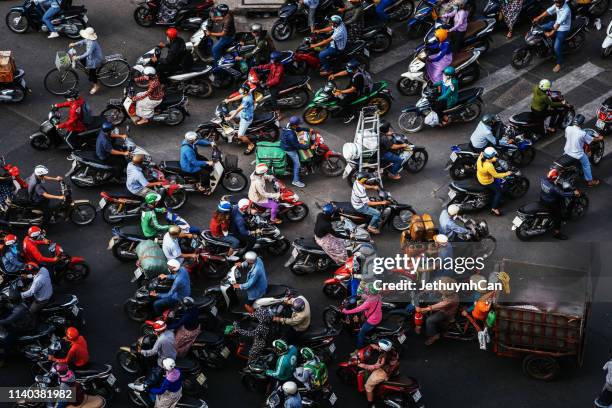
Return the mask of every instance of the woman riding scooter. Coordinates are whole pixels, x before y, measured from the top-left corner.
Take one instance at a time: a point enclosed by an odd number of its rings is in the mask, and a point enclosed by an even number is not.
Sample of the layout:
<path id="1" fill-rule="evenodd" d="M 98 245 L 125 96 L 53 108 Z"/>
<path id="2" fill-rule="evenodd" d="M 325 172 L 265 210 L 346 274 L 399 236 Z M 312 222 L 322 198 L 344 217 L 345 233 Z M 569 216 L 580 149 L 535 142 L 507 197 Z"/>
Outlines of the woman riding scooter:
<path id="1" fill-rule="evenodd" d="M 314 237 L 315 241 L 335 263 L 340 264 L 338 265 L 344 264 L 347 258 L 347 252 L 344 243 L 342 239 L 348 238 L 345 235 L 338 232 L 334 229 L 332 223 L 336 210 L 332 203 L 327 203 L 322 207 L 322 211 L 317 216 L 314 231 Z"/>
<path id="2" fill-rule="evenodd" d="M 443 70 L 452 63 L 452 51 L 449 42 L 447 41 L 448 33 L 446 29 L 439 28 L 434 32 L 435 39 L 433 44 L 428 44 L 427 47 L 428 56 L 426 66 L 428 76 L 433 83 L 439 82 L 442 78 Z"/>
<path id="3" fill-rule="evenodd" d="M 253 202 L 262 207 L 270 209 L 270 221 L 275 224 L 279 224 L 282 222 L 277 218 L 278 208 L 278 203 L 277 201 L 280 197 L 280 193 L 276 192 L 273 193 L 266 191 L 266 180 L 271 181 L 275 177 L 266 175 L 268 171 L 268 167 L 265 163 L 261 163 L 256 166 L 255 171 L 251 174 L 250 179 L 251 183 L 248 194 L 248 198 Z"/>
<path id="4" fill-rule="evenodd" d="M 433 107 L 435 111 L 440 119 L 440 126 L 446 126 L 449 122 L 449 117 L 443 113 L 457 104 L 459 90 L 458 81 L 455 75 L 455 69 L 451 66 L 447 66 L 443 71 L 442 80 L 434 83 L 433 86 L 440 88 L 440 93 Z"/>

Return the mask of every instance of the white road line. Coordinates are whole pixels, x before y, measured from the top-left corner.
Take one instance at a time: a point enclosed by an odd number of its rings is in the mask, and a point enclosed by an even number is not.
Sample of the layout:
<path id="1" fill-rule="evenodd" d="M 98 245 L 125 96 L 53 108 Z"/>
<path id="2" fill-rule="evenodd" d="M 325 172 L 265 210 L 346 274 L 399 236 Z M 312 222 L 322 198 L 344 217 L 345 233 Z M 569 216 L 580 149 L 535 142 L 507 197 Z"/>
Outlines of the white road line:
<path id="1" fill-rule="evenodd" d="M 405 44 L 393 49 L 385 54 L 374 59 L 373 60 L 370 67 L 370 71 L 374 74 L 377 74 L 391 67 L 392 66 L 400 63 L 405 64 L 406 70 L 408 69 L 409 61 L 406 61 L 407 57 L 413 53 L 414 48 L 414 44 Z"/>

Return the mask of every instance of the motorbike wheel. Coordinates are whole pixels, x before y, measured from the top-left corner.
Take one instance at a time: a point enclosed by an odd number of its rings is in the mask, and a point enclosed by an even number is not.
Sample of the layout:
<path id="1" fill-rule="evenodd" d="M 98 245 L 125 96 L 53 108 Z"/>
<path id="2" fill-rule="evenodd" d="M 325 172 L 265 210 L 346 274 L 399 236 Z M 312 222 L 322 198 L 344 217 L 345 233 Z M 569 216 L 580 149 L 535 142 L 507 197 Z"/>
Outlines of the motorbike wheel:
<path id="1" fill-rule="evenodd" d="M 529 354 L 523 359 L 522 366 L 523 372 L 528 376 L 532 378 L 544 381 L 552 381 L 559 375 L 560 371 L 559 363 L 552 357 L 544 355 Z"/>
<path id="2" fill-rule="evenodd" d="M 532 237 L 532 235 L 527 234 L 527 228 L 525 223 L 524 223 L 515 230 L 515 234 L 518 239 L 522 241 L 529 241 Z"/>
<path id="3" fill-rule="evenodd" d="M 36 133 L 30 137 L 30 146 L 35 149 L 38 150 L 46 150 L 50 149 L 52 144 L 51 139 L 42 133 L 38 132 Z"/>
<path id="4" fill-rule="evenodd" d="M 386 33 L 381 33 L 376 35 L 368 45 L 368 47 L 372 52 L 377 53 L 383 53 L 389 50 L 392 44 L 392 38 L 390 34 Z"/>
<path id="5" fill-rule="evenodd" d="M 289 221 L 294 222 L 299 222 L 305 219 L 309 213 L 309 209 L 306 204 L 300 204 L 289 209 L 285 214 L 286 217 Z"/>
<path id="6" fill-rule="evenodd" d="M 522 151 L 517 150 L 512 157 L 512 164 L 518 167 L 524 167 L 530 164 L 534 160 L 536 153 L 535 148 L 530 147 Z"/>
<path id="7" fill-rule="evenodd" d="M 477 119 L 480 115 L 482 110 L 482 105 L 478 102 L 471 104 L 467 106 L 461 114 L 463 119 L 465 123 L 471 122 Z M 466 113 L 465 115 L 462 113 Z"/>
<path id="8" fill-rule="evenodd" d="M 333 308 L 328 306 L 324 309 L 323 314 L 323 320 L 324 326 L 328 329 L 336 331 L 340 331 L 343 326 L 342 315 L 338 311 Z"/>
<path id="9" fill-rule="evenodd" d="M 6 15 L 5 22 L 9 29 L 15 33 L 20 34 L 25 33 L 29 27 L 29 23 L 27 17 L 22 12 L 18 11 L 11 11 Z"/>
<path id="10" fill-rule="evenodd" d="M 125 372 L 132 374 L 137 374 L 142 372 L 144 368 L 139 362 L 139 358 L 132 353 L 123 350 L 119 350 L 116 355 L 116 358 L 119 365 Z"/>
<path id="11" fill-rule="evenodd" d="M 70 221 L 76 225 L 82 226 L 91 224 L 95 220 L 96 216 L 96 208 L 92 204 L 88 203 L 76 203 L 72 208 L 69 213 L 69 217 Z"/>
<path id="12" fill-rule="evenodd" d="M 64 276 L 67 281 L 71 282 L 75 282 L 83 280 L 87 278 L 90 272 L 90 266 L 85 262 L 80 262 L 73 265 L 65 272 Z"/>
<path id="13" fill-rule="evenodd" d="M 406 171 L 410 173 L 414 174 L 418 173 L 423 170 L 426 165 L 428 161 L 428 155 L 427 151 L 423 149 L 424 150 L 416 150 L 413 154 L 408 160 L 405 167 Z"/>
<path id="14" fill-rule="evenodd" d="M 133 13 L 133 17 L 137 24 L 143 27 L 152 27 L 155 23 L 155 13 L 152 13 L 148 7 L 142 6 L 138 6 Z"/>
<path id="15" fill-rule="evenodd" d="M 274 245 L 269 246 L 266 248 L 269 253 L 273 256 L 279 256 L 283 255 L 287 252 L 291 245 L 290 241 L 285 238 L 280 241 Z"/>
<path id="16" fill-rule="evenodd" d="M 578 50 L 584 45 L 586 38 L 585 31 L 581 31 L 577 33 L 568 41 L 567 42 L 567 47 L 569 50 L 574 51 Z"/>
<path id="17" fill-rule="evenodd" d="M 118 126 L 123 123 L 126 118 L 126 114 L 125 114 L 124 110 L 117 106 L 111 106 L 106 108 L 106 109 L 102 111 L 101 115 L 105 120 L 109 122 L 115 126 Z"/>
<path id="18" fill-rule="evenodd" d="M 403 210 L 392 219 L 392 225 L 395 230 L 401 232 L 409 229 L 410 225 L 410 220 L 413 213 L 407 210 Z"/>
<path id="19" fill-rule="evenodd" d="M 388 97 L 384 96 L 376 96 L 371 99 L 368 103 L 369 106 L 376 106 L 379 116 L 385 116 L 389 111 L 391 107 L 391 101 Z"/>
<path id="20" fill-rule="evenodd" d="M 27 92 L 24 88 L 19 85 L 15 85 L 4 89 L 10 89 L 13 91 L 12 98 L 10 102 L 15 103 L 19 103 L 23 101 L 26 97 L 27 96 Z"/>
<path id="21" fill-rule="evenodd" d="M 148 311 L 140 305 L 132 300 L 133 299 L 128 299 L 124 304 L 124 310 L 128 317 L 132 320 L 138 322 L 142 322 L 146 320 L 148 316 Z"/>
<path id="22" fill-rule="evenodd" d="M 335 299 L 342 299 L 347 296 L 347 289 L 339 283 L 328 283 L 323 286 L 323 292 L 327 297 Z M 325 314 L 324 317 L 325 320 Z"/>
<path id="23" fill-rule="evenodd" d="M 142 401 L 140 396 L 133 390 L 128 387 L 126 391 L 128 395 L 130 401 L 135 407 L 144 408 L 148 408 L 147 404 Z"/>
<path id="24" fill-rule="evenodd" d="M 562 118 L 560 122 L 560 127 L 563 129 L 568 128 L 566 127 L 570 126 L 574 119 L 576 114 L 573 108 L 570 108 L 564 113 Z"/>
<path id="25" fill-rule="evenodd" d="M 196 131 L 201 138 L 211 142 L 218 142 L 221 137 L 221 134 L 216 129 L 212 128 L 209 128 L 205 129 Z"/>
<path id="26" fill-rule="evenodd" d="M 587 196 L 583 195 L 574 199 L 568 210 L 569 218 L 571 220 L 575 220 L 580 218 L 585 215 L 589 207 L 589 200 Z"/>
<path id="27" fill-rule="evenodd" d="M 292 95 L 285 97 L 291 101 L 291 102 L 287 103 L 283 103 L 284 96 L 280 98 L 279 102 L 279 106 L 283 106 L 292 109 L 301 109 L 307 104 L 310 99 L 309 93 L 306 90 L 302 89 Z"/>
<path id="28" fill-rule="evenodd" d="M 138 259 L 138 258 L 134 251 L 130 249 L 132 243 L 129 241 L 120 241 L 113 246 L 112 251 L 114 257 L 119 260 L 123 262 L 132 262 Z"/>
<path id="29" fill-rule="evenodd" d="M 79 32 L 88 26 L 81 18 L 73 18 L 67 20 L 67 24 L 75 29 L 65 30 L 62 34 L 68 38 L 73 39 L 77 39 L 81 38 Z"/>
<path id="30" fill-rule="evenodd" d="M 46 90 L 53 95 L 60 96 L 64 95 L 78 86 L 79 80 L 77 73 L 71 69 L 60 71 L 56 69 L 52 69 L 45 75 L 43 83 Z"/>
<path id="31" fill-rule="evenodd" d="M 424 123 L 424 117 L 417 112 L 403 112 L 398 119 L 398 126 L 404 131 L 408 133 L 414 133 L 418 132 L 423 129 Z"/>
<path id="32" fill-rule="evenodd" d="M 512 56 L 511 65 L 516 69 L 521 69 L 529 66 L 533 58 L 533 55 L 530 49 L 526 47 L 522 47 L 516 50 L 515 50 Z"/>
<path id="33" fill-rule="evenodd" d="M 417 23 L 411 26 L 408 26 L 407 35 L 408 38 L 412 40 L 422 38 L 429 28 L 431 24 L 425 24 L 417 22 Z"/>
<path id="34" fill-rule="evenodd" d="M 479 256 L 485 259 L 489 258 L 494 252 L 496 248 L 496 239 L 492 236 L 488 236 L 481 239 L 477 244 L 479 249 L 477 251 Z"/>
<path id="35" fill-rule="evenodd" d="M 111 225 L 117 224 L 122 222 L 122 219 L 114 219 L 110 217 L 120 215 L 125 215 L 125 206 L 123 210 L 119 210 L 119 205 L 116 203 L 110 203 L 104 207 L 102 211 L 102 217 L 105 222 Z"/>
<path id="36" fill-rule="evenodd" d="M 225 172 L 221 180 L 221 184 L 225 190 L 236 193 L 237 192 L 243 191 L 246 187 L 248 183 L 246 176 L 241 172 L 233 171 Z"/>
<path id="37" fill-rule="evenodd" d="M 405 0 L 393 14 L 391 18 L 395 21 L 399 22 L 407 20 L 411 17 L 414 11 L 414 3 L 410 0 Z"/>
<path id="38" fill-rule="evenodd" d="M 514 199 L 517 199 L 522 197 L 528 192 L 529 186 L 530 185 L 529 180 L 525 177 L 520 177 L 519 181 L 512 186 L 509 191 L 510 196 Z"/>
<path id="39" fill-rule="evenodd" d="M 612 46 L 609 46 L 605 48 L 602 48 L 600 55 L 601 58 L 608 58 L 611 54 L 612 56 Z"/>
<path id="40" fill-rule="evenodd" d="M 192 87 L 197 87 L 198 90 L 195 92 L 187 92 L 188 95 L 201 98 L 207 98 L 211 96 L 213 92 L 212 84 L 208 78 L 199 78 L 193 80 L 188 89 Z"/>
<path id="41" fill-rule="evenodd" d="M 591 164 L 596 166 L 600 163 L 604 155 L 605 149 L 605 143 L 602 139 L 602 141 L 592 143 L 590 147 L 591 151 L 591 155 L 589 158 Z"/>
<path id="42" fill-rule="evenodd" d="M 294 29 L 293 25 L 285 21 L 279 19 L 274 22 L 271 30 L 271 34 L 274 39 L 275 40 L 280 42 L 288 40 L 292 36 Z"/>
<path id="43" fill-rule="evenodd" d="M 168 112 L 168 119 L 163 123 L 169 126 L 178 126 L 184 121 L 185 117 L 184 113 L 181 109 L 171 108 Z"/>
<path id="44" fill-rule="evenodd" d="M 396 83 L 396 87 L 400 93 L 405 96 L 412 96 L 416 95 L 420 92 L 421 88 L 421 83 L 417 81 L 414 81 L 408 78 L 404 77 L 400 77 Z"/>
<path id="45" fill-rule="evenodd" d="M 171 196 L 167 194 L 164 199 L 165 205 L 173 210 L 177 210 L 181 208 L 185 204 L 187 200 L 187 192 L 183 189 L 177 189 Z"/>
<path id="46" fill-rule="evenodd" d="M 461 180 L 465 179 L 470 175 L 473 173 L 473 169 L 468 170 L 464 164 L 463 161 L 455 161 L 449 170 L 449 174 L 452 180 Z"/>
<path id="47" fill-rule="evenodd" d="M 347 385 L 354 386 L 358 385 L 357 384 L 357 378 L 352 370 L 346 367 L 339 367 L 336 372 L 337 377 L 341 380 L 341 382 Z"/>
<path id="48" fill-rule="evenodd" d="M 327 177 L 335 177 L 340 176 L 343 172 L 346 165 L 346 161 L 343 156 L 337 155 L 332 155 L 322 162 L 321 167 L 321 172 Z"/>
<path id="49" fill-rule="evenodd" d="M 305 110 L 303 114 L 303 118 L 305 122 L 311 125 L 320 125 L 326 121 L 330 113 L 324 108 L 313 106 Z"/>
<path id="50" fill-rule="evenodd" d="M 92 179 L 92 184 L 86 183 L 81 180 L 81 172 L 86 169 L 83 165 L 78 165 L 70 179 L 72 183 L 73 184 L 78 187 L 81 188 L 93 187 L 93 177 L 89 176 L 90 179 Z"/>
<path id="51" fill-rule="evenodd" d="M 122 60 L 114 60 L 104 64 L 99 68 L 97 73 L 99 81 L 105 86 L 110 87 L 117 87 L 123 84 L 127 81 L 130 74 L 130 66 L 126 61 Z"/>

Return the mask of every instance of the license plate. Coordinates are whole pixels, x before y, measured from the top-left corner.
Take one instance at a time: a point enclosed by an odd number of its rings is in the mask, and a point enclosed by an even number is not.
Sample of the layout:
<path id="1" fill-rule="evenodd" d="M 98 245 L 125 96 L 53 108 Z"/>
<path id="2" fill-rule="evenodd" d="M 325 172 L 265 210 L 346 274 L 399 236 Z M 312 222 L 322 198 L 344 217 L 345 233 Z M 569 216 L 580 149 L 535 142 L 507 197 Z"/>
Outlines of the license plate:
<path id="1" fill-rule="evenodd" d="M 107 379 L 107 383 L 112 386 L 113 386 L 116 381 L 116 377 L 112 374 L 111 373 Z"/>
<path id="2" fill-rule="evenodd" d="M 88 18 L 87 15 L 83 15 L 82 18 L 82 20 L 86 23 L 88 22 Z"/>
<path id="3" fill-rule="evenodd" d="M 448 195 L 448 196 L 451 200 L 455 198 L 457 194 L 457 192 L 453 190 L 449 190 Z"/>
<path id="4" fill-rule="evenodd" d="M 218 308 L 214 305 L 213 305 L 210 310 L 210 311 L 213 316 L 217 316 L 218 312 Z"/>
<path id="5" fill-rule="evenodd" d="M 101 198 L 99 202 L 99 205 L 101 209 L 104 208 L 107 202 L 105 198 Z"/>
<path id="6" fill-rule="evenodd" d="M 416 390 L 412 396 L 415 402 L 418 402 L 422 397 L 422 393 L 421 395 L 420 390 Z"/>
<path id="7" fill-rule="evenodd" d="M 450 156 L 450 160 L 454 162 L 455 161 L 456 161 L 458 157 L 456 152 L 452 151 L 454 152 L 451 152 Z"/>
<path id="8" fill-rule="evenodd" d="M 20 81 L 20 84 L 25 90 L 26 86 L 26 81 L 22 78 Z"/>
<path id="9" fill-rule="evenodd" d="M 77 305 L 73 305 L 71 309 L 71 312 L 75 315 L 73 316 L 78 316 L 80 310 L 78 306 Z"/>
<path id="10" fill-rule="evenodd" d="M 227 359 L 229 357 L 230 353 L 230 352 L 229 348 L 226 347 L 225 346 L 221 352 L 221 356 L 222 354 L 223 358 Z"/>
<path id="11" fill-rule="evenodd" d="M 338 399 L 336 395 L 334 394 L 336 393 L 332 393 L 329 398 L 329 401 L 331 405 L 334 405 L 337 401 Z"/>
<path id="12" fill-rule="evenodd" d="M 139 267 L 135 269 L 133 275 L 134 273 L 134 277 L 132 281 L 133 282 L 137 281 L 141 276 L 142 276 L 143 272 L 142 268 Z"/>
<path id="13" fill-rule="evenodd" d="M 369 58 L 370 54 L 370 53 L 368 49 L 364 49 L 363 52 L 364 56 L 368 58 Z"/>
<path id="14" fill-rule="evenodd" d="M 392 35 L 392 29 L 389 27 L 387 27 L 386 30 L 389 35 Z"/>
<path id="15" fill-rule="evenodd" d="M 524 221 L 519 217 L 518 216 L 513 219 L 512 224 L 517 227 L 520 227 Z"/>
<path id="16" fill-rule="evenodd" d="M 202 386 L 206 381 L 206 376 L 202 373 L 201 373 L 196 377 L 196 381 Z"/>
<path id="17" fill-rule="evenodd" d="M 403 344 L 406 339 L 406 335 L 402 333 L 399 337 L 398 335 L 398 340 L 400 344 Z"/>
<path id="18" fill-rule="evenodd" d="M 329 346 L 328 350 L 329 348 L 330 353 L 334 353 L 336 349 L 335 343 L 333 343 Z"/>
<path id="19" fill-rule="evenodd" d="M 603 120 L 599 119 L 598 119 L 596 123 L 596 127 L 599 129 L 604 129 L 605 125 L 605 122 Z"/>

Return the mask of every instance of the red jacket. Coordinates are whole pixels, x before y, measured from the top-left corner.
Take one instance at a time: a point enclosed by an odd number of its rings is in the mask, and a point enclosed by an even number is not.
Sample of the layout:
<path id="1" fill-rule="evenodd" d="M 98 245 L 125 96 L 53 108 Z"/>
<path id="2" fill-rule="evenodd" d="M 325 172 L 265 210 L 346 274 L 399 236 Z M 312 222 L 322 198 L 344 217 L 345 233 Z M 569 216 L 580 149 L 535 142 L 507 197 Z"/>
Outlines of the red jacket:
<path id="1" fill-rule="evenodd" d="M 82 97 L 78 97 L 75 101 L 68 101 L 63 103 L 55 104 L 57 108 L 69 107 L 69 116 L 68 120 L 57 125 L 58 128 L 62 128 L 74 132 L 82 132 L 86 130 L 86 126 L 83 122 L 83 106 L 85 102 Z"/>
<path id="2" fill-rule="evenodd" d="M 66 364 L 73 367 L 81 367 L 85 365 L 89 362 L 89 356 L 87 342 L 83 336 L 79 336 L 72 344 L 68 352 L 64 358 L 54 359 L 55 362 L 60 363 Z"/>
<path id="3" fill-rule="evenodd" d="M 229 229 L 229 219 L 224 222 L 218 222 L 216 216 L 212 216 L 210 223 L 210 227 L 212 237 L 220 238 L 224 236 L 223 231 L 228 231 Z"/>
<path id="4" fill-rule="evenodd" d="M 42 240 L 38 241 L 26 236 L 23 241 L 23 250 L 25 262 L 33 262 L 40 265 L 41 264 L 48 263 L 52 264 L 56 262 L 54 258 L 42 256 L 38 247 L 40 245 L 48 245 L 48 240 Z"/>
<path id="5" fill-rule="evenodd" d="M 284 67 L 282 63 L 270 63 L 257 66 L 257 69 L 262 70 L 269 70 L 266 83 L 268 87 L 272 87 L 277 86 L 282 82 L 284 75 Z"/>

